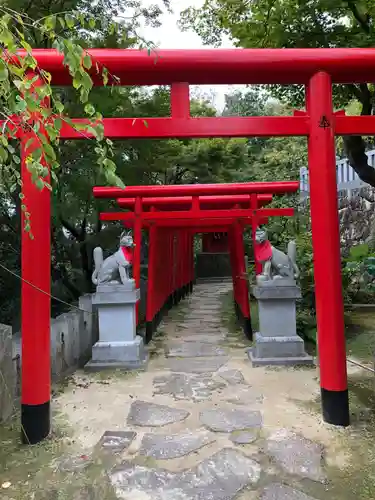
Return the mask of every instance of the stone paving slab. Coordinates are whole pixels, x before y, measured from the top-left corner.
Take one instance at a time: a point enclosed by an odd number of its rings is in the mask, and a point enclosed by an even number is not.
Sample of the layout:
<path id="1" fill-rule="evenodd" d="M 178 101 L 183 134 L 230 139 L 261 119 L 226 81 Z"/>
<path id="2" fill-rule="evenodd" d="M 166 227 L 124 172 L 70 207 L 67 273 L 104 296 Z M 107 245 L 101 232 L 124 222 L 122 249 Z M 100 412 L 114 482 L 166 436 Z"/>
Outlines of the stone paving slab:
<path id="1" fill-rule="evenodd" d="M 215 437 L 210 433 L 206 431 L 187 431 L 182 433 L 170 435 L 154 434 L 146 434 L 143 438 L 140 450 L 140 454 L 155 458 L 156 459 L 171 459 L 181 457 L 198 450 L 204 446 L 215 441 Z"/>
<path id="2" fill-rule="evenodd" d="M 222 343 L 226 339 L 226 335 L 224 334 L 216 334 L 212 333 L 208 334 L 206 333 L 202 334 L 200 333 L 192 334 L 189 331 L 189 335 L 181 335 L 181 337 L 176 337 L 179 338 L 185 342 L 196 342 L 210 344 L 217 344 Z"/>
<path id="3" fill-rule="evenodd" d="M 221 347 L 216 346 L 211 344 L 195 342 L 175 342 L 173 343 L 169 343 L 166 349 L 166 356 L 169 357 L 192 358 L 202 357 L 217 356 L 223 356 L 228 354 L 227 350 Z"/>
<path id="4" fill-rule="evenodd" d="M 136 436 L 136 432 L 130 431 L 106 431 L 103 435 L 101 439 L 98 444 L 103 450 L 114 453 L 120 453 L 129 447 L 132 442 Z"/>
<path id="5" fill-rule="evenodd" d="M 129 425 L 157 427 L 168 425 L 186 419 L 190 414 L 187 410 L 173 408 L 163 405 L 141 401 L 134 401 L 131 406 L 127 421 Z"/>
<path id="6" fill-rule="evenodd" d="M 170 370 L 174 372 L 187 373 L 211 373 L 215 372 L 222 366 L 228 362 L 229 358 L 222 356 L 218 357 L 204 358 L 194 358 L 190 359 L 178 358 L 171 358 L 167 359 L 167 365 Z"/>
<path id="7" fill-rule="evenodd" d="M 226 370 L 224 371 L 220 371 L 219 374 L 221 378 L 222 378 L 230 385 L 245 384 L 245 380 L 243 375 L 241 371 L 239 370 Z"/>
<path id="8" fill-rule="evenodd" d="M 167 394 L 172 396 L 178 400 L 182 399 L 186 400 L 199 401 L 209 399 L 214 391 L 225 388 L 225 384 L 219 381 L 213 379 L 211 375 L 204 374 L 202 375 L 196 375 L 180 373 L 173 373 L 169 375 L 155 377 L 153 382 L 155 389 L 155 394 Z"/>
<path id="9" fill-rule="evenodd" d="M 232 432 L 230 436 L 230 440 L 235 444 L 241 444 L 241 445 L 254 443 L 253 442 L 257 439 L 258 435 L 256 431 L 254 430 L 248 430 L 244 431 L 240 430 L 242 431 L 236 431 Z"/>
<path id="10" fill-rule="evenodd" d="M 244 487 L 256 484 L 260 477 L 261 468 L 258 463 L 236 450 L 232 449 L 224 449 L 209 458 L 201 462 L 198 466 L 179 473 L 174 473 L 161 469 L 150 468 L 125 462 L 113 470 L 110 475 L 110 480 L 116 491 L 117 496 L 123 500 L 230 500 L 234 500 L 237 495 Z"/>
<path id="11" fill-rule="evenodd" d="M 271 484 L 264 489 L 261 495 L 260 500 L 315 500 L 315 499 L 301 492 L 284 485 L 278 484 Z"/>
<path id="12" fill-rule="evenodd" d="M 326 476 L 322 467 L 323 455 L 324 450 L 321 445 L 289 431 L 285 429 L 281 429 L 274 433 L 267 439 L 266 448 L 266 453 L 271 457 L 287 472 L 291 474 L 310 479 L 317 482 L 325 483 Z"/>
<path id="13" fill-rule="evenodd" d="M 223 395 L 223 399 L 229 403 L 237 405 L 244 405 L 248 406 L 253 404 L 262 403 L 265 397 L 255 388 L 250 386 L 242 385 L 237 386 L 229 386 Z"/>
<path id="14" fill-rule="evenodd" d="M 200 413 L 200 422 L 214 432 L 219 432 L 228 433 L 239 430 L 246 430 L 256 428 L 260 428 L 262 425 L 262 417 L 260 411 L 245 411 L 241 409 L 233 408 L 229 409 L 225 408 L 216 408 L 204 410 Z"/>

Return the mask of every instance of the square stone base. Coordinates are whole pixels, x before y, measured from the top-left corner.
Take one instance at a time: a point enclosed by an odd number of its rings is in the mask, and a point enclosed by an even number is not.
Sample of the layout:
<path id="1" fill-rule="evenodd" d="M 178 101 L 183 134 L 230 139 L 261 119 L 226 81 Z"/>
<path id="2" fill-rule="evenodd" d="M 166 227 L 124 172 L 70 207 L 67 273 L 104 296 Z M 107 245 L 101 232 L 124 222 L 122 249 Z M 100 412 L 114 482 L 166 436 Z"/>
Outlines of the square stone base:
<path id="1" fill-rule="evenodd" d="M 310 356 L 305 352 L 303 340 L 297 335 L 288 337 L 283 336 L 269 337 L 263 337 L 260 333 L 256 333 L 254 347 L 248 350 L 248 355 L 254 367 L 258 366 L 273 365 L 313 365 L 314 363 L 313 357 Z"/>
<path id="2" fill-rule="evenodd" d="M 95 344 L 92 349 L 92 360 L 85 365 L 85 370 L 94 371 L 109 369 L 137 370 L 146 368 L 148 356 L 143 340 L 140 336 L 136 336 L 133 341 L 106 342 L 100 341 Z"/>

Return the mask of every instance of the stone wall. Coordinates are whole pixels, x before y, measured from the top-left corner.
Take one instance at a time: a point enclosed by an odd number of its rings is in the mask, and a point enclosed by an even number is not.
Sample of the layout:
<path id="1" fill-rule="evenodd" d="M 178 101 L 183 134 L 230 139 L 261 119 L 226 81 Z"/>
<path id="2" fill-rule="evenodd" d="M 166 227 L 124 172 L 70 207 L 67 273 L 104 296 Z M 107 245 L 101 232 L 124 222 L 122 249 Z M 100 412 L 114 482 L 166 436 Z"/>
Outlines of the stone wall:
<path id="1" fill-rule="evenodd" d="M 375 246 L 375 190 L 368 188 L 363 188 L 350 198 L 341 198 L 339 202 L 340 231 L 341 245 L 343 256 L 347 255 L 351 247 L 363 243 L 368 243 Z"/>
<path id="2" fill-rule="evenodd" d="M 99 338 L 97 314 L 92 305 L 91 293 L 79 298 L 79 309 L 74 309 L 51 320 L 51 373 L 53 381 L 58 381 L 76 369 L 83 366 L 91 357 L 91 350 L 92 346 Z M 12 367 L 14 392 L 19 396 L 20 378 L 20 372 L 19 367 L 22 362 L 21 353 L 21 337 L 19 333 L 14 335 L 10 342 L 13 344 L 13 363 Z M 0 351 L 1 349 L 1 338 L 0 340 Z M 19 361 L 17 365 L 17 358 Z"/>
<path id="3" fill-rule="evenodd" d="M 12 357 L 13 359 L 12 350 L 12 330 L 10 326 L 0 324 L 0 422 L 6 420 L 11 415 L 12 411 L 14 397 L 15 377 L 14 367 Z"/>
<path id="4" fill-rule="evenodd" d="M 58 381 L 79 367 L 83 367 L 85 363 L 91 359 L 92 347 L 99 338 L 98 321 L 97 314 L 92 305 L 92 295 L 88 294 L 80 297 L 78 307 L 51 320 L 51 372 L 53 381 Z M 12 338 L 12 327 L 0 324 L 0 421 L 10 415 L 13 402 L 20 394 L 20 368 L 22 361 L 21 354 L 21 335 L 17 332 Z M 145 315 L 147 291 L 147 279 L 141 279 L 141 294 L 140 315 L 142 321 Z M 8 397 L 10 392 L 12 398 Z"/>
<path id="5" fill-rule="evenodd" d="M 88 294 L 79 298 L 79 310 L 73 310 L 68 313 L 63 314 L 51 320 L 51 367 L 53 380 L 59 380 L 67 374 L 84 365 L 91 357 L 91 352 L 92 346 L 98 339 L 98 327 L 97 314 L 93 309 L 91 295 Z"/>

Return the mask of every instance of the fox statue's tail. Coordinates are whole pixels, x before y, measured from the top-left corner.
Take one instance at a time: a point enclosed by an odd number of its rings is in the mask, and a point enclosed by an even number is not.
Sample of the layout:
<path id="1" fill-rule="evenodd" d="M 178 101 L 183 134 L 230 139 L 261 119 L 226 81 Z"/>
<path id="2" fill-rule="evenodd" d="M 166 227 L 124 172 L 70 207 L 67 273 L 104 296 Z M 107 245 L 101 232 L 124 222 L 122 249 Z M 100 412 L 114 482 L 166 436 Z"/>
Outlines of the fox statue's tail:
<path id="1" fill-rule="evenodd" d="M 297 263 L 296 254 L 296 246 L 295 241 L 290 241 L 288 245 L 288 249 L 287 251 L 288 257 L 290 260 L 291 264 L 293 268 L 295 280 L 299 277 L 300 273 Z"/>
<path id="2" fill-rule="evenodd" d="M 92 281 L 94 285 L 98 285 L 98 275 L 102 266 L 103 262 L 103 251 L 101 247 L 96 247 L 93 252 L 93 257 L 95 266 L 94 271 L 92 275 Z"/>

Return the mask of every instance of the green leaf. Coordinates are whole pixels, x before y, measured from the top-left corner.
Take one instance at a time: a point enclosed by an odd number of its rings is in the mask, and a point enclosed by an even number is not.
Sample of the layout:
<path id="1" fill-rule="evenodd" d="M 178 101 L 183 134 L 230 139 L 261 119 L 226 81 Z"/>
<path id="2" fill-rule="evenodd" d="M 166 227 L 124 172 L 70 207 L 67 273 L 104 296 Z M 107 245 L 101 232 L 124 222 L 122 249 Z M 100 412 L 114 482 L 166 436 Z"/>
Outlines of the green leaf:
<path id="1" fill-rule="evenodd" d="M 67 13 L 66 15 L 65 13 L 65 21 L 68 28 L 70 29 L 74 28 L 75 24 L 75 19 L 71 14 Z"/>
<path id="2" fill-rule="evenodd" d="M 45 125 L 45 128 L 49 137 L 49 139 L 53 142 L 56 140 L 59 135 L 59 130 L 56 129 L 54 125 L 53 126 L 48 124 L 49 125 Z M 56 119 L 54 122 L 55 125 L 56 121 Z"/>
<path id="3" fill-rule="evenodd" d="M 96 138 L 98 138 L 98 133 L 97 129 L 90 125 L 87 125 L 86 129 L 87 133 L 92 135 Z"/>
<path id="4" fill-rule="evenodd" d="M 150 127 L 149 126 L 147 121 L 145 120 L 143 120 L 143 123 L 146 128 Z"/>
<path id="5" fill-rule="evenodd" d="M 5 163 L 8 158 L 8 152 L 4 147 L 0 146 L 0 162 Z"/>
<path id="6" fill-rule="evenodd" d="M 57 131 L 60 131 L 62 127 L 62 120 L 60 118 L 56 118 L 53 123 L 53 125 Z"/>
<path id="7" fill-rule="evenodd" d="M 85 89 L 91 89 L 93 85 L 92 79 L 91 78 L 88 73 L 86 73 L 86 72 L 82 74 L 82 85 L 83 85 Z"/>
<path id="8" fill-rule="evenodd" d="M 54 103 L 54 107 L 56 108 L 57 112 L 61 114 L 64 110 L 64 104 L 61 102 L 57 100 L 55 100 Z"/>
<path id="9" fill-rule="evenodd" d="M 34 161 L 39 161 L 42 155 L 42 149 L 38 147 L 33 151 L 32 151 L 31 155 Z"/>
<path id="10" fill-rule="evenodd" d="M 44 151 L 45 153 L 49 158 L 50 159 L 56 160 L 56 156 L 55 152 L 53 148 L 50 144 L 46 143 L 45 145 L 44 143 Z"/>
<path id="11" fill-rule="evenodd" d="M 45 19 L 44 24 L 45 28 L 49 31 L 53 31 L 55 29 L 56 25 L 56 18 L 53 14 L 52 16 L 49 16 Z"/>
<path id="12" fill-rule="evenodd" d="M 105 68 L 103 68 L 102 73 L 104 87 L 105 86 L 108 84 L 108 70 Z"/>
<path id="13" fill-rule="evenodd" d="M 105 158 L 103 162 L 103 165 L 105 168 L 114 172 L 116 169 L 116 164 L 111 160 L 107 158 Z"/>
<path id="14" fill-rule="evenodd" d="M 38 178 L 35 182 L 35 184 L 38 190 L 42 191 L 44 187 L 44 183 L 42 179 L 40 178 Z"/>
<path id="15" fill-rule="evenodd" d="M 16 113 L 20 113 L 24 112 L 27 108 L 27 104 L 25 100 L 19 96 L 17 96 L 18 101 L 15 104 L 15 111 Z"/>
<path id="16" fill-rule="evenodd" d="M 9 73 L 7 68 L 3 60 L 0 59 L 0 82 L 8 79 Z"/>
<path id="17" fill-rule="evenodd" d="M 83 58 L 83 66 L 87 69 L 89 70 L 92 66 L 92 60 L 90 55 L 88 54 L 86 54 Z"/>
<path id="18" fill-rule="evenodd" d="M 95 113 L 95 109 L 93 105 L 91 103 L 87 103 L 84 108 L 85 113 L 91 116 Z"/>

